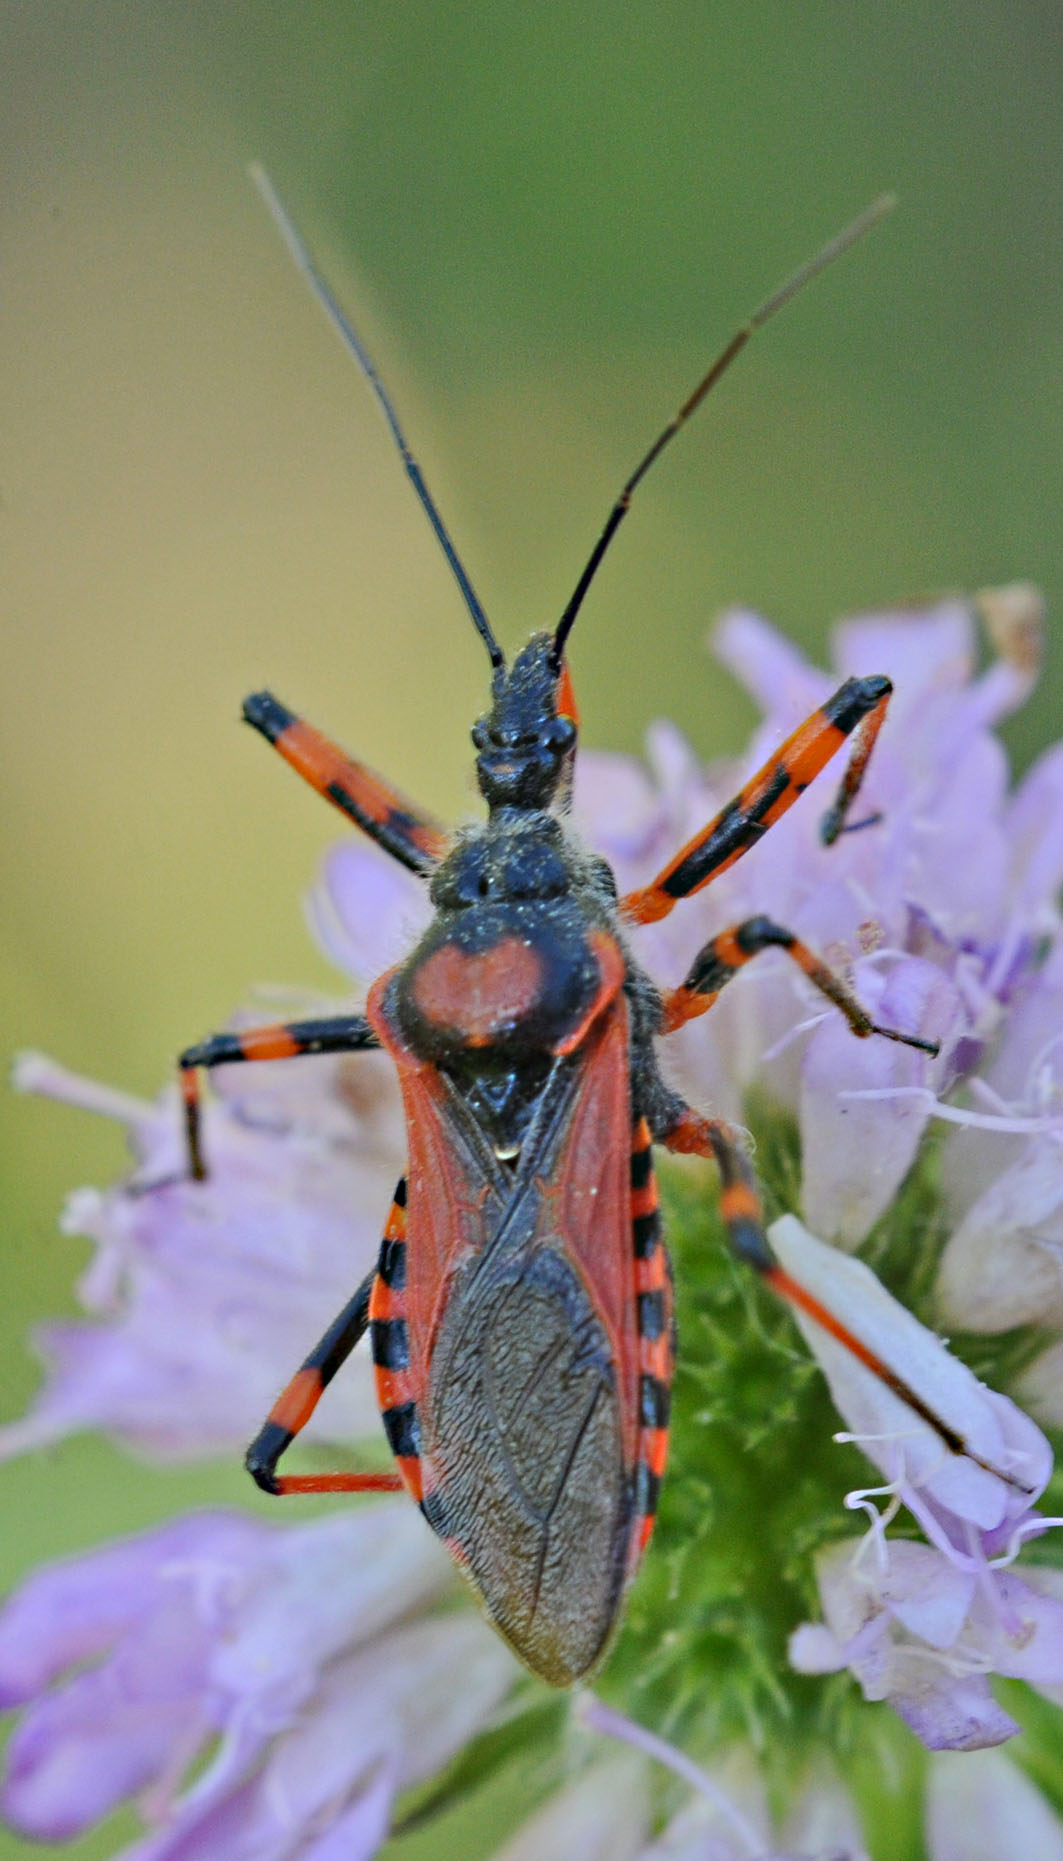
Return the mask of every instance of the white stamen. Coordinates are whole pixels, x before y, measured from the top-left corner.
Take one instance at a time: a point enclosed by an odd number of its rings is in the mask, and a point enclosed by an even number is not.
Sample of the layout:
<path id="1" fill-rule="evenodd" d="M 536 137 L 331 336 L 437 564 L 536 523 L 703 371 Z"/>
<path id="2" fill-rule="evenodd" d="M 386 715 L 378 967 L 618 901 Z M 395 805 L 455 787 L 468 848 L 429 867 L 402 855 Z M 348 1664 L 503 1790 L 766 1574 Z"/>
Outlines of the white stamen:
<path id="1" fill-rule="evenodd" d="M 989 1569 L 1006 1568 L 1013 1563 L 1026 1539 L 1038 1537 L 1044 1532 L 1050 1529 L 1063 1527 L 1063 1517 L 1045 1516 L 1034 1514 L 1016 1524 L 1003 1553 L 989 1560 Z"/>
<path id="2" fill-rule="evenodd" d="M 876 1488 L 853 1490 L 845 1496 L 843 1503 L 848 1510 L 863 1510 L 869 1521 L 869 1528 L 852 1561 L 853 1570 L 857 1569 L 869 1544 L 874 1546 L 877 1566 L 883 1574 L 889 1569 L 889 1547 L 885 1530 L 901 1510 L 902 1501 L 897 1485 L 891 1484 Z M 888 1502 L 881 1512 L 872 1502 L 877 1497 L 887 1498 Z"/>
<path id="3" fill-rule="evenodd" d="M 1007 1117 L 978 1113 L 968 1108 L 945 1105 L 927 1088 L 919 1086 L 891 1086 L 848 1090 L 838 1094 L 842 1100 L 888 1100 L 904 1098 L 920 1100 L 926 1106 L 931 1116 L 962 1126 L 1007 1134 L 1051 1134 L 1063 1139 L 1063 1122 L 1059 1116 L 1038 1118 L 1017 1116 Z"/>

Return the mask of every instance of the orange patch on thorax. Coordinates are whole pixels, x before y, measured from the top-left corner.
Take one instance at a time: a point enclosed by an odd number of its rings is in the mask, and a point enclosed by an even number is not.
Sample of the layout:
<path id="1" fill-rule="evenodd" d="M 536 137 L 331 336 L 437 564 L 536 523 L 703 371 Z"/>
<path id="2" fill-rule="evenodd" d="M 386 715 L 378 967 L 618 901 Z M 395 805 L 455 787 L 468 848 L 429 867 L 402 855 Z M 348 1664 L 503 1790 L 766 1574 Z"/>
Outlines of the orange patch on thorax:
<path id="1" fill-rule="evenodd" d="M 451 942 L 443 945 L 422 962 L 412 981 L 412 995 L 418 1009 L 427 1021 L 437 1026 L 455 1028 L 470 1047 L 484 1046 L 509 1026 L 528 1015 L 540 1000 L 543 977 L 541 960 L 535 949 L 519 938 L 506 937 L 485 951 L 467 954 Z"/>

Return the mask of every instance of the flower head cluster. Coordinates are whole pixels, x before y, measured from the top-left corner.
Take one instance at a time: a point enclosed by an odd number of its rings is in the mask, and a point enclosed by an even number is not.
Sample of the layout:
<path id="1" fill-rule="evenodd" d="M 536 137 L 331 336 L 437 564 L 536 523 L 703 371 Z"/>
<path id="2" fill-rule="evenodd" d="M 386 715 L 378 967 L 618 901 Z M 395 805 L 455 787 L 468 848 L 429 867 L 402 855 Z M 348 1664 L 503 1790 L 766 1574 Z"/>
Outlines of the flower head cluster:
<path id="1" fill-rule="evenodd" d="M 999 1745 L 1025 1721 L 1021 1688 L 999 1700 L 993 1675 L 1063 1701 L 1063 1594 L 1050 1433 L 1063 1426 L 1063 948 L 1057 902 L 1063 875 L 1063 745 L 1049 750 L 1013 791 L 994 724 L 1023 700 L 1037 673 L 1037 616 L 1029 590 L 982 598 L 997 656 L 977 672 L 973 612 L 963 603 L 854 621 L 838 630 L 836 674 L 820 673 L 753 615 L 731 614 L 716 633 L 717 653 L 751 688 L 765 716 L 743 763 L 702 767 L 671 725 L 650 732 L 649 765 L 584 755 L 574 789 L 579 831 L 615 865 L 621 891 L 643 885 L 843 676 L 886 671 L 897 690 L 860 799 L 873 823 L 824 849 L 811 795 L 756 849 L 668 920 L 633 933 L 640 961 L 664 986 L 680 982 L 696 950 L 723 927 L 766 912 L 824 955 L 881 1021 L 939 1043 L 936 1059 L 884 1040 L 858 1041 L 778 950 L 741 969 L 712 1012 L 666 1042 L 661 1059 L 692 1100 L 752 1126 L 782 1267 L 888 1372 L 886 1381 L 810 1319 L 798 1319 L 834 1404 L 782 1313 L 728 1259 L 707 1178 L 687 1172 L 666 1183 L 681 1325 L 672 1453 L 656 1538 L 593 1700 L 551 1703 L 460 1598 L 448 1560 L 407 1502 L 350 1507 L 294 1525 L 225 1512 L 197 1515 L 32 1576 L 0 1617 L 0 1702 L 25 1709 L 9 1748 L 4 1813 L 37 1839 L 64 1840 L 134 1796 L 147 1828 L 126 1861 L 253 1855 L 268 1861 L 325 1861 L 373 1854 L 402 1795 L 464 1753 L 460 1788 L 508 1762 L 514 1828 L 481 1844 L 511 1861 L 564 1852 L 619 1861 L 744 1861 L 877 1855 L 876 1808 L 842 1784 L 838 1752 L 878 1752 L 880 1775 L 915 1776 L 909 1727 L 937 1755 L 923 1764 L 923 1853 L 959 1861 L 963 1822 L 991 1803 L 1005 1833 L 980 1854 L 1060 1855 L 1063 1823 Z M 372 1264 L 404 1149 L 397 1097 L 384 1057 L 370 1054 L 218 1069 L 205 1135 L 210 1180 L 183 1181 L 176 1093 L 145 1105 L 27 1059 L 22 1084 L 123 1119 L 137 1164 L 127 1184 L 72 1196 L 64 1222 L 97 1248 L 80 1290 L 87 1317 L 41 1335 L 48 1376 L 30 1415 L 0 1433 L 7 1454 L 93 1427 L 154 1458 L 238 1454 L 290 1373 Z M 372 848 L 347 844 L 330 855 L 310 912 L 319 940 L 360 989 L 406 948 L 428 913 L 424 890 Z M 358 1441 L 378 1432 L 368 1375 L 357 1354 L 320 1407 L 307 1445 Z M 971 1369 L 926 1327 L 958 1328 Z M 1043 1740 L 1037 1762 L 1063 1782 Z"/>

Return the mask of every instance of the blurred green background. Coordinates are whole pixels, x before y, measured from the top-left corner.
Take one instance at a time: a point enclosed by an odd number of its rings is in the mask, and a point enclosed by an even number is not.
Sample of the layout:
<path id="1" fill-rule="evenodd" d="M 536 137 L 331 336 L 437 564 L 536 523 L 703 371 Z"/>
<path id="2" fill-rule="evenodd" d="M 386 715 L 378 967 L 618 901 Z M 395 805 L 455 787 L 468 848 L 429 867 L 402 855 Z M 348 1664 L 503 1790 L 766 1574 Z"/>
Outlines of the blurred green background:
<path id="1" fill-rule="evenodd" d="M 702 650 L 708 621 L 732 600 L 760 606 L 816 651 L 838 613 L 926 591 L 1032 576 L 1060 612 L 1059 442 L 1063 351 L 1060 158 L 1063 16 L 1051 0 L 981 0 L 963 7 L 687 0 L 558 6 L 253 1 L 0 5 L 0 122 L 5 333 L 0 418 L 4 900 L 0 971 L 6 1049 L 31 1044 L 131 1091 L 154 1092 L 182 1044 L 221 1023 L 254 980 L 334 983 L 303 931 L 299 899 L 339 824 L 236 720 L 242 694 L 264 683 L 440 812 L 470 806 L 468 728 L 485 695 L 485 659 L 364 387 L 295 273 L 244 175 L 249 158 L 266 163 L 370 338 L 480 595 L 507 645 L 557 617 L 622 478 L 727 335 L 774 284 L 884 187 L 898 190 L 901 210 L 765 334 L 649 481 L 582 615 L 571 652 L 587 743 L 637 749 L 647 720 L 671 713 L 705 752 L 740 744 L 752 713 Z M 37 1375 L 23 1336 L 32 1319 L 69 1310 L 85 1250 L 55 1230 L 63 1192 L 121 1167 L 118 1136 L 82 1114 L 5 1098 L 2 1414 L 18 1414 Z M 0 1575 L 196 1500 L 244 1496 L 243 1478 L 228 1467 L 149 1476 L 97 1443 L 0 1470 Z M 1046 681 L 1009 738 L 1020 763 L 1055 732 L 1063 659 L 1052 631 Z M 110 1853 L 114 1833 L 74 1852 Z M 31 1852 L 0 1833 L 0 1856 Z"/>

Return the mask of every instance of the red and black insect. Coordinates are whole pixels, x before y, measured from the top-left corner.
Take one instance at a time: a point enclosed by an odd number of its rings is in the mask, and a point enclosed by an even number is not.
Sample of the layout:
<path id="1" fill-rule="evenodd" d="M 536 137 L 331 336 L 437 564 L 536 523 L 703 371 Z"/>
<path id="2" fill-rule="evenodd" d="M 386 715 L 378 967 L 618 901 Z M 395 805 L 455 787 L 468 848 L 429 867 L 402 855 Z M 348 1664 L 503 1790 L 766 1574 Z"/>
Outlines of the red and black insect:
<path id="1" fill-rule="evenodd" d="M 779 1268 L 766 1239 L 751 1170 L 731 1129 L 687 1104 L 660 1077 L 655 1042 L 709 1008 L 739 969 L 766 948 L 783 949 L 861 1038 L 879 1034 L 934 1053 L 932 1042 L 875 1024 L 850 991 L 786 928 L 759 916 L 716 935 L 697 956 L 681 988 L 660 990 L 633 957 L 625 927 L 661 918 L 752 849 L 849 738 L 851 756 L 822 830 L 828 844 L 851 825 L 849 815 L 891 695 L 886 677 L 850 678 L 644 889 L 620 899 L 608 862 L 585 849 L 564 821 L 578 725 L 564 650 L 586 591 L 642 477 L 757 328 L 880 215 L 878 202 L 776 293 L 734 337 L 626 482 L 556 629 L 538 635 L 507 665 L 368 355 L 264 177 L 257 178 L 295 256 L 368 379 L 491 660 L 491 704 L 472 732 L 487 822 L 449 833 L 266 692 L 248 698 L 243 715 L 312 786 L 428 885 L 435 915 L 414 950 L 371 988 L 366 1013 L 218 1034 L 181 1055 L 191 1170 L 203 1178 L 196 1069 L 243 1061 L 384 1047 L 395 1062 L 404 1101 L 409 1161 L 388 1216 L 378 1263 L 281 1395 L 246 1457 L 253 1478 L 269 1493 L 407 1489 L 469 1577 L 492 1621 L 530 1667 L 554 1685 L 569 1685 L 600 1661 L 651 1533 L 666 1456 L 674 1345 L 672 1281 L 659 1213 L 651 1146 L 715 1159 L 723 1213 L 735 1254 L 846 1342 L 959 1452 L 964 1443 Z M 276 1468 L 329 1382 L 368 1329 L 383 1420 L 399 1473 L 283 1477 Z"/>

